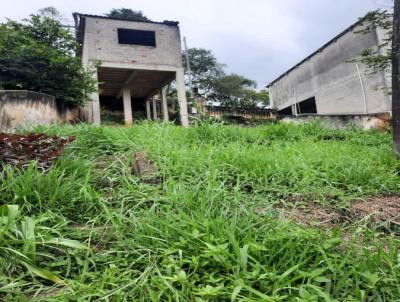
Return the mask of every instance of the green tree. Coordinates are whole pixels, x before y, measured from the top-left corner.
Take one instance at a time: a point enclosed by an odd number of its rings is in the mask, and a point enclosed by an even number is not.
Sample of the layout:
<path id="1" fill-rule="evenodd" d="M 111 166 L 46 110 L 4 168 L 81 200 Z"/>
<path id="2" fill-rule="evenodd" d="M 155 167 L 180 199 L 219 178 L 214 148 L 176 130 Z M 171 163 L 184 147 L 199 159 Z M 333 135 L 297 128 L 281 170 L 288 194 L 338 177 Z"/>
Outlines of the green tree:
<path id="1" fill-rule="evenodd" d="M 382 70 L 391 71 L 392 79 L 392 85 L 391 89 L 392 99 L 392 110 L 393 140 L 394 150 L 399 156 L 400 152 L 400 66 L 400 0 L 394 0 L 393 17 L 386 11 L 381 11 L 379 10 L 371 12 L 365 17 L 363 23 L 367 22 L 372 23 L 376 26 L 382 28 L 387 31 L 387 36 L 378 47 L 381 49 L 386 49 L 385 53 L 382 53 L 376 50 L 371 49 L 367 49 L 362 52 L 360 61 L 366 64 L 370 68 L 371 72 L 376 72 Z M 360 32 L 369 32 L 369 27 L 365 30 Z"/>
<path id="2" fill-rule="evenodd" d="M 372 23 L 373 25 L 382 29 L 386 31 L 386 36 L 380 43 L 378 49 L 369 48 L 362 51 L 359 61 L 365 64 L 369 67 L 370 72 L 373 73 L 383 70 L 390 71 L 391 67 L 392 49 L 392 19 L 391 14 L 386 11 L 377 10 L 368 13 L 362 20 L 361 25 L 368 25 Z M 368 27 L 364 29 L 357 32 L 359 33 L 364 34 L 371 32 L 371 27 L 367 26 Z M 381 52 L 382 48 L 386 51 Z"/>
<path id="3" fill-rule="evenodd" d="M 200 89 L 202 93 L 207 94 L 211 93 L 214 89 L 215 81 L 219 78 L 224 75 L 223 69 L 224 65 L 218 62 L 217 58 L 214 55 L 211 50 L 209 50 L 202 48 L 191 48 L 187 50 L 189 59 L 191 71 L 192 71 L 192 81 L 194 86 Z M 186 53 L 185 51 L 182 56 L 182 60 L 185 70 L 187 76 L 188 76 L 187 72 Z"/>
<path id="4" fill-rule="evenodd" d="M 216 101 L 220 102 L 222 106 L 245 107 L 251 107 L 264 106 L 269 104 L 269 98 L 267 90 L 262 90 L 258 92 L 256 89 L 257 85 L 256 82 L 245 77 L 235 74 L 231 74 L 229 75 L 225 75 L 215 80 L 214 85 L 214 90 L 212 94 L 212 98 Z"/>
<path id="5" fill-rule="evenodd" d="M 256 88 L 256 83 L 242 76 L 235 74 L 229 74 L 216 79 L 214 86 L 214 91 L 213 95 L 214 99 L 219 101 L 223 106 L 229 106 L 242 107 L 242 102 L 245 98 L 245 91 L 252 88 Z"/>
<path id="6" fill-rule="evenodd" d="M 10 20 L 0 25 L 0 89 L 26 89 L 53 95 L 58 100 L 71 104 L 80 105 L 86 102 L 90 93 L 96 91 L 97 86 L 90 73 L 83 69 L 80 58 L 75 56 L 75 51 L 77 47 L 74 36 L 63 26 L 58 17 L 58 12 L 53 8 L 48 8 L 35 15 L 32 15 L 22 22 L 18 22 Z"/>
<path id="7" fill-rule="evenodd" d="M 224 106 L 247 107 L 265 106 L 269 104 L 269 96 L 266 90 L 256 91 L 256 82 L 245 77 L 235 74 L 225 74 L 224 69 L 225 65 L 218 62 L 212 51 L 202 48 L 189 48 L 188 54 L 192 75 L 192 81 L 194 86 L 198 88 L 200 92 L 204 95 L 207 101 L 211 102 L 218 102 Z M 186 76 L 189 76 L 187 67 L 186 54 L 184 51 L 182 61 L 185 68 Z"/>
<path id="8" fill-rule="evenodd" d="M 241 104 L 242 107 L 257 107 L 255 106 L 262 107 L 266 107 L 270 104 L 269 93 L 266 89 L 262 89 L 258 91 L 254 89 L 248 89 L 246 90 L 245 91 L 245 97 Z"/>
<path id="9" fill-rule="evenodd" d="M 118 8 L 120 9 L 113 8 L 110 12 L 105 14 L 108 17 L 118 18 L 133 21 L 152 21 L 144 15 L 142 11 L 138 11 L 126 8 Z"/>

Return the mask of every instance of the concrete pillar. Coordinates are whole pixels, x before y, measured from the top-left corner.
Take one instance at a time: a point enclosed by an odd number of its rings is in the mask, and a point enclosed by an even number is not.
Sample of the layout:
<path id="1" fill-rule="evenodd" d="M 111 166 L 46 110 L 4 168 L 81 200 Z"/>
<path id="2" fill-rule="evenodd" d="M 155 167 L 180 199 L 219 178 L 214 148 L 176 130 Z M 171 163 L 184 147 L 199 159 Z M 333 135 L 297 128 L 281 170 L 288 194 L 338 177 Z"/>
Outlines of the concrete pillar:
<path id="1" fill-rule="evenodd" d="M 124 111 L 125 125 L 127 126 L 132 125 L 133 119 L 132 115 L 131 96 L 130 87 L 128 86 L 124 86 L 123 89 L 123 103 Z"/>
<path id="2" fill-rule="evenodd" d="M 152 101 L 153 117 L 154 122 L 156 119 L 157 121 L 157 107 L 156 100 L 153 96 Z"/>
<path id="3" fill-rule="evenodd" d="M 167 87 L 163 87 L 160 92 L 161 98 L 161 104 L 163 119 L 164 122 L 168 122 L 169 120 L 168 112 L 167 97 Z"/>
<path id="4" fill-rule="evenodd" d="M 85 120 L 89 123 L 93 123 L 93 114 L 92 105 L 92 101 L 88 101 L 84 106 L 83 108 L 84 116 Z M 93 98 L 92 93 L 90 96 L 91 100 Z"/>
<path id="5" fill-rule="evenodd" d="M 98 91 L 94 92 L 89 95 L 90 100 L 85 108 L 86 108 L 88 122 L 91 122 L 96 125 L 100 125 L 101 121 L 100 104 L 99 95 Z M 96 82 L 97 82 L 98 78 L 97 74 L 97 70 L 96 69 L 93 73 L 93 77 Z"/>
<path id="6" fill-rule="evenodd" d="M 184 71 L 183 68 L 179 68 L 176 72 L 177 91 L 178 101 L 180 108 L 180 113 L 181 125 L 185 127 L 189 126 L 188 116 L 187 103 L 185 87 Z"/>
<path id="7" fill-rule="evenodd" d="M 96 125 L 100 125 L 101 123 L 101 115 L 100 104 L 99 95 L 97 92 L 97 99 L 92 102 L 93 114 L 93 123 Z"/>
<path id="8" fill-rule="evenodd" d="M 146 102 L 146 118 L 149 120 L 151 120 L 151 113 L 150 100 L 147 99 Z"/>
<path id="9" fill-rule="evenodd" d="M 98 91 L 94 92 L 89 95 L 89 100 L 83 109 L 84 109 L 87 121 L 90 123 L 93 123 L 97 125 L 100 125 L 101 120 L 100 115 L 100 104 L 99 95 Z M 88 58 L 88 52 L 87 47 L 83 47 L 82 60 L 82 64 L 85 70 L 88 71 L 93 71 L 93 78 L 97 83 L 98 79 L 98 74 L 97 68 L 94 64 L 94 63 L 89 61 Z"/>

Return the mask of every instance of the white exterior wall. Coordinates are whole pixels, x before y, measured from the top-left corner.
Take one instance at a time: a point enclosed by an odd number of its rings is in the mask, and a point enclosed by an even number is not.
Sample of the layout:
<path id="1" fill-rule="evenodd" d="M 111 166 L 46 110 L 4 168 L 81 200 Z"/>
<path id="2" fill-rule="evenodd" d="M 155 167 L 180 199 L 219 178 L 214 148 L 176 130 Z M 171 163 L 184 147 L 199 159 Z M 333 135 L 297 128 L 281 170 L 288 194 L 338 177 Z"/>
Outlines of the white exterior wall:
<path id="1" fill-rule="evenodd" d="M 357 33 L 362 27 L 357 27 L 346 33 L 301 64 L 270 86 L 270 93 L 273 100 L 273 109 L 280 110 L 315 96 L 318 114 L 332 115 L 339 114 L 358 114 L 387 112 L 391 110 L 390 98 L 383 89 L 388 87 L 388 79 L 382 71 L 371 75 L 366 66 L 358 63 L 361 76 L 361 82 L 357 69 L 357 63 L 350 61 L 359 57 L 363 50 L 372 48 L 378 50 L 379 40 L 383 36 L 374 29 L 367 34 Z"/>

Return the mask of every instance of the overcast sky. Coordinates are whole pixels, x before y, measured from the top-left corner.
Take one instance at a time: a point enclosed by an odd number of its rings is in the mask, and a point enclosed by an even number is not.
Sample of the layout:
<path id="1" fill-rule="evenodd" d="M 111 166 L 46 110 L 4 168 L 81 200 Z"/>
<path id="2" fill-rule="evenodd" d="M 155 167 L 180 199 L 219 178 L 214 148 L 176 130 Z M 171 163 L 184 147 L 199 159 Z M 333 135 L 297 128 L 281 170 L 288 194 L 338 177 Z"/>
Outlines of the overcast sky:
<path id="1" fill-rule="evenodd" d="M 0 15 L 2 22 L 4 18 L 21 19 L 43 7 L 54 6 L 73 24 L 71 13 L 76 12 L 92 14 L 102 14 L 107 12 L 112 8 L 124 7 L 143 11 L 146 16 L 155 21 L 172 20 L 180 21 L 182 37 L 186 35 L 189 47 L 199 47 L 211 49 L 220 62 L 227 65 L 226 71 L 240 74 L 257 81 L 260 88 L 265 85 L 321 46 L 369 11 L 379 8 L 388 8 L 392 0 L 11 0 L 2 0 Z"/>

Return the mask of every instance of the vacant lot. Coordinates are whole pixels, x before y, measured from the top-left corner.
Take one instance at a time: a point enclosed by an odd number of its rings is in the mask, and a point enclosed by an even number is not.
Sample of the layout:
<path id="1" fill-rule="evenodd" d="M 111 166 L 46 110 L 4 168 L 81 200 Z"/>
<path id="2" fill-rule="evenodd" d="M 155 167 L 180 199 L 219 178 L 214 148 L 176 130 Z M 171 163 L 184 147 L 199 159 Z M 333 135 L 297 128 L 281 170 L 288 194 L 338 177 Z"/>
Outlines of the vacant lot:
<path id="1" fill-rule="evenodd" d="M 400 268 L 398 248 L 398 205 L 400 190 L 400 162 L 392 156 L 390 133 L 361 132 L 357 130 L 335 131 L 322 128 L 316 124 L 303 126 L 272 125 L 243 128 L 235 126 L 201 125 L 186 129 L 170 125 L 142 124 L 129 128 L 74 126 L 36 129 L 51 135 L 76 135 L 76 140 L 67 145 L 62 156 L 50 170 L 42 171 L 33 164 L 20 170 L 5 165 L 0 190 L 0 199 L 4 205 L 0 212 L 0 299 L 7 301 L 329 301 L 397 301 L 400 296 Z M 133 175 L 134 152 L 146 152 L 158 169 L 152 180 Z"/>

